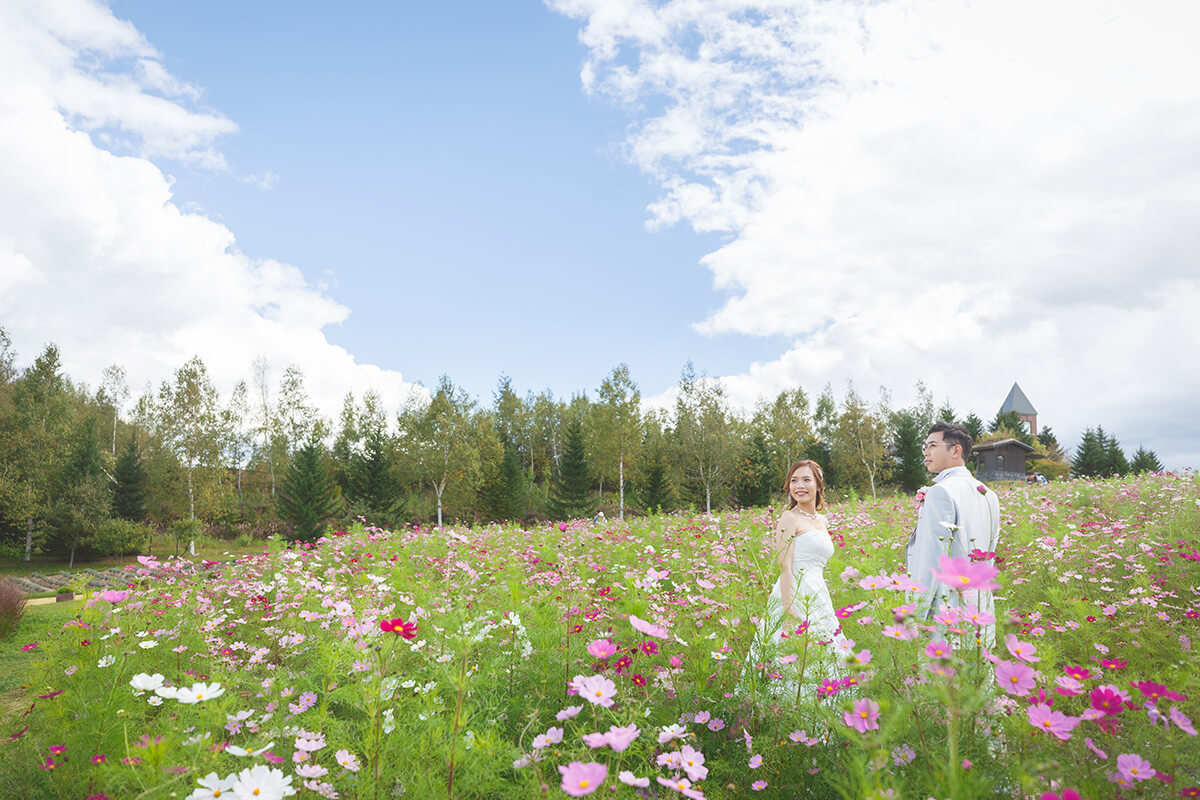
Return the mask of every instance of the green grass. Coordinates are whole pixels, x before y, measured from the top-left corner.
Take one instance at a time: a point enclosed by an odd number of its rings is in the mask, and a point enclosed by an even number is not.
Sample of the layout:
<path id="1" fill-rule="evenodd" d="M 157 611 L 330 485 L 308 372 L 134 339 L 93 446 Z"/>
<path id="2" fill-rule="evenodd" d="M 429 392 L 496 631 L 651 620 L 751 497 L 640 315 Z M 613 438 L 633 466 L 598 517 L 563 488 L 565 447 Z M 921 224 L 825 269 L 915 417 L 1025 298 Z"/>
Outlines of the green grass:
<path id="1" fill-rule="evenodd" d="M 21 698 L 19 688 L 24 680 L 29 661 L 29 655 L 21 650 L 23 645 L 51 637 L 61 629 L 64 623 L 78 615 L 82 606 L 81 601 L 27 606 L 21 620 L 8 639 L 0 642 L 0 719 L 8 721 L 13 710 L 13 703 Z"/>
<path id="2" fill-rule="evenodd" d="M 68 570 L 69 559 L 60 556 L 35 553 L 29 563 L 19 558 L 0 558 L 0 577 L 7 576 L 23 577 L 34 573 L 53 574 L 62 571 L 81 571 L 86 568 L 101 570 L 137 563 L 136 556 L 108 557 L 87 561 L 76 559 L 72 569 Z M 265 540 L 255 540 L 247 544 L 205 537 L 196 540 L 197 559 L 224 560 L 241 555 L 261 553 L 266 544 Z M 155 536 L 151 543 L 150 552 L 161 559 L 174 555 L 178 549 L 179 554 L 186 557 L 186 542 L 177 548 L 175 540 L 168 536 Z"/>

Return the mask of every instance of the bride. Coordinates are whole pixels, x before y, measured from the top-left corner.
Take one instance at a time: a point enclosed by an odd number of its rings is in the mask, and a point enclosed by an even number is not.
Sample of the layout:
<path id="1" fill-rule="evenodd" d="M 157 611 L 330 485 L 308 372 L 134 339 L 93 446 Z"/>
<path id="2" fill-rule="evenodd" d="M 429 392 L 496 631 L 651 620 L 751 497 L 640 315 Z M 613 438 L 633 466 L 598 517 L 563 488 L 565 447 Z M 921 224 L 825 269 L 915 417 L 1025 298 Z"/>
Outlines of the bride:
<path id="1" fill-rule="evenodd" d="M 772 587 L 767 603 L 767 613 L 759 625 L 755 650 L 761 661 L 787 648 L 789 639 L 803 650 L 803 661 L 799 664 L 788 658 L 801 677 L 805 666 L 817 661 L 830 663 L 830 655 L 824 648 L 844 641 L 824 576 L 824 568 L 835 549 L 828 530 L 828 522 L 820 512 L 825 508 L 823 471 L 815 461 L 803 460 L 792 464 L 784 484 L 790 503 L 776 526 L 774 552 L 778 554 L 779 574 Z M 774 664 L 764 665 L 769 674 L 780 671 Z M 803 678 L 798 676 L 791 684 L 794 688 Z M 810 677 L 821 678 L 810 671 Z"/>

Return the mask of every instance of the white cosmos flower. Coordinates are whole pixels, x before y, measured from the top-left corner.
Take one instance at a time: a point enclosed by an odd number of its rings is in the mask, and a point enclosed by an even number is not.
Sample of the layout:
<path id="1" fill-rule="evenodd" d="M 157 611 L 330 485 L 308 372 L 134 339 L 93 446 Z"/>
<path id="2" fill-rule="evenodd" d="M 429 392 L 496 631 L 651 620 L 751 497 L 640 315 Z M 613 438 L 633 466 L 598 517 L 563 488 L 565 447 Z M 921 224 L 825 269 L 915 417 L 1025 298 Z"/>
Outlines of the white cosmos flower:
<path id="1" fill-rule="evenodd" d="M 172 699 L 176 699 L 179 691 L 178 687 L 168 686 L 161 686 L 153 690 L 155 694 L 161 698 Z"/>
<path id="2" fill-rule="evenodd" d="M 286 775 L 280 770 L 261 765 L 249 768 L 238 773 L 236 783 L 232 786 L 233 796 L 239 800 L 276 800 L 296 794 L 296 789 L 291 787 L 292 776 Z"/>
<path id="3" fill-rule="evenodd" d="M 155 695 L 153 695 L 148 698 L 147 702 L 152 706 L 156 707 L 162 705 L 163 699 Z"/>
<path id="4" fill-rule="evenodd" d="M 248 750 L 235 745 L 227 745 L 224 752 L 239 757 L 255 757 L 269 750 L 275 743 L 273 739 L 272 741 L 260 748 L 252 750 Z"/>
<path id="5" fill-rule="evenodd" d="M 198 780 L 199 788 L 193 791 L 185 800 L 208 800 L 221 797 L 232 789 L 237 781 L 236 773 L 223 778 L 213 772 Z"/>
<path id="6" fill-rule="evenodd" d="M 198 681 L 189 688 L 181 687 L 177 690 L 175 699 L 181 703 L 188 704 L 193 704 L 207 700 L 215 699 L 223 694 L 226 690 L 217 682 L 206 684 Z"/>
<path id="7" fill-rule="evenodd" d="M 107 655 L 98 660 L 97 667 L 104 668 L 110 666 L 115 662 L 115 657 L 111 655 Z"/>
<path id="8" fill-rule="evenodd" d="M 130 681 L 131 687 L 140 692 L 153 691 L 163 686 L 165 678 L 162 674 L 156 673 L 152 675 L 144 673 L 137 673 Z"/>
<path id="9" fill-rule="evenodd" d="M 158 642 L 152 639 L 148 639 L 138 643 L 140 648 L 145 649 L 151 649 L 157 646 Z"/>

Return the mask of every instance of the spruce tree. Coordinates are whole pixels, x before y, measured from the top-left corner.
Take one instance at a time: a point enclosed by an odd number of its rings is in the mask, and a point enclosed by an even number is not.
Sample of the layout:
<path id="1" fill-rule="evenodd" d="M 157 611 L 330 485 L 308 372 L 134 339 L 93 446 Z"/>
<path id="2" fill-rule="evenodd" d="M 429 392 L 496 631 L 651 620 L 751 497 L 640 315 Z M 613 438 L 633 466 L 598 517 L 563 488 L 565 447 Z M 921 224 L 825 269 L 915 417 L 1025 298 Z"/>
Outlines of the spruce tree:
<path id="1" fill-rule="evenodd" d="M 1101 428 L 1099 433 L 1091 428 L 1087 428 L 1082 435 L 1080 443 L 1076 449 L 1071 462 L 1071 472 L 1078 477 L 1093 477 L 1101 474 L 1103 467 L 1104 452 L 1101 437 L 1103 433 Z"/>
<path id="2" fill-rule="evenodd" d="M 406 503 L 399 486 L 392 474 L 392 464 L 384 432 L 380 427 L 366 432 L 362 441 L 362 452 L 353 455 L 348 477 L 350 509 L 353 514 L 364 516 L 371 524 L 394 525 L 402 518 L 406 509 Z"/>
<path id="3" fill-rule="evenodd" d="M 915 492 L 928 480 L 928 472 L 925 467 L 922 448 L 924 433 L 916 415 L 906 409 L 895 415 L 893 446 L 896 463 L 894 469 L 894 476 L 905 492 Z"/>
<path id="4" fill-rule="evenodd" d="M 963 426 L 971 437 L 973 443 L 978 443 L 984 434 L 984 423 L 982 419 L 972 411 L 963 422 Z"/>
<path id="5" fill-rule="evenodd" d="M 645 474 L 645 480 L 641 492 L 646 510 L 651 513 L 657 513 L 668 512 L 674 509 L 674 492 L 666 466 L 664 457 L 661 448 L 655 450 Z"/>
<path id="6" fill-rule="evenodd" d="M 145 502 L 147 474 L 136 444 L 136 438 L 131 436 L 115 465 L 114 472 L 115 485 L 112 501 L 113 516 L 140 523 L 146 516 Z"/>
<path id="7" fill-rule="evenodd" d="M 1130 472 L 1129 463 L 1116 437 L 1107 435 L 1102 427 L 1098 427 L 1098 434 L 1102 456 L 1100 474 L 1106 477 L 1114 475 L 1124 475 Z"/>
<path id="8" fill-rule="evenodd" d="M 989 427 L 989 431 L 994 433 L 1003 429 L 1007 429 L 1015 434 L 1014 438 L 1028 445 L 1032 445 L 1032 437 L 1029 433 L 1027 426 L 1016 411 L 1010 411 L 1005 413 L 998 412 Z"/>
<path id="9" fill-rule="evenodd" d="M 561 520 L 584 517 L 589 517 L 595 512 L 592 494 L 592 483 L 585 455 L 585 446 L 583 428 L 580 420 L 576 417 L 567 425 L 564 450 L 558 474 L 552 488 L 549 510 L 553 518 Z"/>
<path id="10" fill-rule="evenodd" d="M 956 412 L 948 400 L 940 408 L 937 413 L 937 421 L 952 424 L 957 422 Z"/>
<path id="11" fill-rule="evenodd" d="M 1130 464 L 1130 472 L 1137 474 L 1142 474 L 1150 472 L 1160 472 L 1164 471 L 1164 467 L 1153 450 L 1147 450 L 1143 447 L 1139 445 Z"/>
<path id="12" fill-rule="evenodd" d="M 526 506 L 528 490 L 527 477 L 521 466 L 516 445 L 505 437 L 500 430 L 503 447 L 502 459 L 485 482 L 480 494 L 483 507 L 494 520 L 509 520 L 521 518 Z"/>
<path id="13" fill-rule="evenodd" d="M 322 447 L 317 442 L 310 442 L 296 452 L 279 488 L 278 495 L 278 515 L 293 527 L 294 531 L 289 537 L 293 541 L 313 541 L 323 534 L 326 524 L 341 512 L 340 490 L 332 476 Z"/>

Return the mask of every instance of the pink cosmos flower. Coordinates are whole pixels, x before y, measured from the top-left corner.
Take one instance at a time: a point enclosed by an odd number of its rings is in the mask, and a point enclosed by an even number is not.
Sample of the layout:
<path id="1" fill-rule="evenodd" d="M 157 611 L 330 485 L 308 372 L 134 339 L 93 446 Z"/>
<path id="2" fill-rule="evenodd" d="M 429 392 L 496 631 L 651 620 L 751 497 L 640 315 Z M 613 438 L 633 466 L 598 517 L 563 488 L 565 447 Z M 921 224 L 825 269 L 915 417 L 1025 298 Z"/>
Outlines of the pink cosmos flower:
<path id="1" fill-rule="evenodd" d="M 668 779 L 661 777 L 657 777 L 656 780 L 661 785 L 667 787 L 684 796 L 696 800 L 704 800 L 704 795 L 698 791 L 691 789 L 691 780 L 684 778 L 678 778 Z"/>
<path id="2" fill-rule="evenodd" d="M 1030 707 L 1027 712 L 1027 717 L 1030 724 L 1036 728 L 1047 732 L 1064 741 L 1071 738 L 1071 732 L 1080 722 L 1079 718 L 1071 717 L 1053 710 L 1047 705 L 1039 703 Z"/>
<path id="3" fill-rule="evenodd" d="M 1092 674 L 1089 669 L 1081 666 L 1066 666 L 1063 670 L 1065 674 L 1077 680 L 1086 680 L 1092 677 Z"/>
<path id="4" fill-rule="evenodd" d="M 670 634 L 667 628 L 656 624 L 644 621 L 634 615 L 630 615 L 629 620 L 634 629 L 646 635 L 652 636 L 663 639 L 669 638 Z"/>
<path id="5" fill-rule="evenodd" d="M 624 784 L 635 787 L 644 788 L 649 787 L 649 778 L 643 777 L 638 777 L 628 770 L 625 770 L 619 773 L 618 778 Z"/>
<path id="6" fill-rule="evenodd" d="M 749 766 L 751 769 L 755 769 L 761 766 L 763 762 L 763 758 L 760 754 L 756 754 L 750 757 Z"/>
<path id="7" fill-rule="evenodd" d="M 1022 663 L 1005 660 L 997 661 L 995 670 L 997 683 L 1007 693 L 1016 696 L 1025 696 L 1034 688 L 1036 671 Z"/>
<path id="8" fill-rule="evenodd" d="M 627 749 L 632 742 L 639 736 L 641 730 L 633 723 L 623 727 L 611 726 L 606 735 L 607 743 L 615 752 L 622 752 Z"/>
<path id="9" fill-rule="evenodd" d="M 1014 657 L 1028 663 L 1034 663 L 1040 661 L 1040 657 L 1036 656 L 1036 647 L 1030 643 L 1019 641 L 1015 634 L 1009 634 L 1005 640 L 1006 647 Z"/>
<path id="10" fill-rule="evenodd" d="M 104 763 L 107 759 L 106 754 L 96 754 L 89 759 L 91 763 L 96 764 Z"/>
<path id="11" fill-rule="evenodd" d="M 105 601 L 111 603 L 116 604 L 121 602 L 128 598 L 130 592 L 123 590 L 106 589 L 100 593 L 100 598 Z"/>
<path id="12" fill-rule="evenodd" d="M 1099 758 L 1102 760 L 1106 760 L 1107 756 L 1106 752 L 1098 748 L 1090 737 L 1085 737 L 1084 741 L 1086 746 Z"/>
<path id="13" fill-rule="evenodd" d="M 1136 754 L 1122 754 L 1117 756 L 1117 768 L 1119 773 L 1129 780 L 1134 781 L 1148 780 L 1155 775 L 1151 763 Z"/>
<path id="14" fill-rule="evenodd" d="M 961 618 L 957 607 L 942 604 L 939 609 L 938 612 L 934 617 L 934 621 L 943 625 L 954 625 L 959 622 Z"/>
<path id="15" fill-rule="evenodd" d="M 674 668 L 678 668 L 682 666 L 682 661 L 679 657 L 675 656 L 671 656 L 669 660 L 670 665 Z"/>
<path id="16" fill-rule="evenodd" d="M 853 711 L 843 712 L 843 719 L 846 724 L 861 733 L 865 733 L 869 730 L 879 730 L 878 720 L 880 708 L 878 704 L 869 698 L 864 698 L 854 703 Z"/>
<path id="17" fill-rule="evenodd" d="M 938 581 L 958 591 L 971 589 L 986 590 L 994 590 L 1001 587 L 993 580 L 1000 571 L 995 567 L 983 562 L 972 563 L 968 558 L 953 558 L 943 554 L 939 559 L 939 567 L 931 571 Z"/>
<path id="18" fill-rule="evenodd" d="M 607 734 L 598 732 L 583 734 L 581 738 L 588 747 L 595 749 L 603 746 L 608 743 Z M 534 739 L 532 746 L 535 750 L 546 746 L 543 736 L 539 736 Z"/>
<path id="19" fill-rule="evenodd" d="M 920 634 L 916 629 L 906 625 L 900 624 L 886 626 L 883 630 L 883 635 L 903 641 L 912 641 Z"/>
<path id="20" fill-rule="evenodd" d="M 567 794 L 573 797 L 581 797 L 592 793 L 598 789 L 607 777 L 607 766 L 594 762 L 584 762 L 573 761 L 569 765 L 557 767 L 562 777 L 561 789 Z"/>
<path id="21" fill-rule="evenodd" d="M 607 639 L 598 639 L 589 643 L 586 648 L 587 652 L 594 657 L 598 659 L 606 659 L 615 654 L 619 649 L 616 644 Z"/>
<path id="22" fill-rule="evenodd" d="M 356 755 L 345 749 L 339 749 L 335 754 L 335 758 L 342 767 L 348 771 L 357 772 L 361 767 Z"/>
<path id="23" fill-rule="evenodd" d="M 946 640 L 937 640 L 926 645 L 925 650 L 926 655 L 931 658 L 942 659 L 947 659 L 951 657 L 952 653 L 952 647 Z"/>
<path id="24" fill-rule="evenodd" d="M 768 787 L 768 782 L 764 780 L 758 780 L 751 784 L 751 788 L 756 791 L 761 791 Z"/>
<path id="25" fill-rule="evenodd" d="M 552 744 L 557 744 L 562 742 L 564 732 L 563 728 L 557 727 L 550 727 L 546 733 L 535 737 L 532 744 L 532 748 L 536 750 L 545 748 Z"/>
<path id="26" fill-rule="evenodd" d="M 1056 687 L 1055 691 L 1061 695 L 1066 696 L 1074 696 L 1080 693 L 1083 687 L 1080 682 L 1068 676 L 1058 676 L 1055 680 Z"/>
<path id="27" fill-rule="evenodd" d="M 979 610 L 977 606 L 970 604 L 965 604 L 962 610 L 963 617 L 977 627 L 981 627 L 996 623 L 995 615 Z"/>
<path id="28" fill-rule="evenodd" d="M 1148 700 L 1155 701 L 1164 697 L 1171 700 L 1180 701 L 1185 700 L 1184 696 L 1170 689 L 1166 686 L 1161 684 L 1149 681 L 1142 681 L 1138 682 L 1130 681 L 1131 687 L 1138 689 Z"/>

